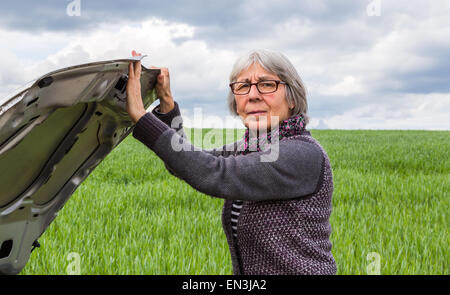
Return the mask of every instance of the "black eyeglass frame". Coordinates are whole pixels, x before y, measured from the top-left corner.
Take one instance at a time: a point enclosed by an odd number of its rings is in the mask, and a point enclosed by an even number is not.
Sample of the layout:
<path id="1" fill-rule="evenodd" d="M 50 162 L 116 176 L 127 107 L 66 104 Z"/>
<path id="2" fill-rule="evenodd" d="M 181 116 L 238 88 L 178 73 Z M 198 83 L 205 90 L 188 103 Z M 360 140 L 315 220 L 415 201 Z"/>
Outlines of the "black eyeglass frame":
<path id="1" fill-rule="evenodd" d="M 287 83 L 283 81 L 277 80 L 263 80 L 255 83 L 243 82 L 233 82 L 229 84 L 230 87 L 233 94 L 238 95 L 247 95 L 250 91 L 252 86 L 255 85 L 260 94 L 265 94 L 277 92 L 279 84 L 287 85 Z M 259 83 L 263 83 L 265 82 L 276 82 L 276 86 L 275 90 L 268 92 L 263 92 L 259 89 L 258 85 Z M 248 88 L 248 92 L 244 93 L 235 93 L 233 87 L 234 84 L 247 84 L 251 87 Z"/>

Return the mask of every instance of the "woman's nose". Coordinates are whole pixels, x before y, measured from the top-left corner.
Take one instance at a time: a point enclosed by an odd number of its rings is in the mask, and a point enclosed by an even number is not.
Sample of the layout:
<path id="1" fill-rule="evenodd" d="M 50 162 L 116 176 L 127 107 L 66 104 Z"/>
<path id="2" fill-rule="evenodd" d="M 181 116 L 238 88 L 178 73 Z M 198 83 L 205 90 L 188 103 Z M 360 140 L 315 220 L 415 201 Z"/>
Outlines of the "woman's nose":
<path id="1" fill-rule="evenodd" d="M 250 88 L 250 90 L 248 94 L 250 100 L 261 99 L 261 95 L 256 85 L 251 85 Z"/>

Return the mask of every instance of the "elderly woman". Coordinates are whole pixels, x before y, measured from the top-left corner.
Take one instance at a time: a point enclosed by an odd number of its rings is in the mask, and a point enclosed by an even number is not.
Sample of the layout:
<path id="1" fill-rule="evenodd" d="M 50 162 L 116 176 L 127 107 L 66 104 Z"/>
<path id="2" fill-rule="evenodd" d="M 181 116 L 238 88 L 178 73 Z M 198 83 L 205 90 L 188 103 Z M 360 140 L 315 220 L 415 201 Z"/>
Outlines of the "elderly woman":
<path id="1" fill-rule="evenodd" d="M 156 91 L 161 104 L 151 112 L 146 112 L 142 102 L 140 87 L 140 62 L 130 63 L 127 90 L 127 110 L 135 125 L 133 136 L 155 152 L 163 161 L 171 173 L 202 193 L 225 200 L 222 215 L 223 228 L 228 242 L 235 274 L 336 274 L 336 266 L 331 250 L 329 217 L 331 212 L 333 185 L 330 163 L 326 153 L 305 127 L 308 122 L 305 90 L 300 78 L 290 61 L 283 54 L 262 50 L 252 52 L 236 60 L 230 76 L 229 105 L 232 113 L 240 116 L 246 128 L 245 137 L 240 141 L 214 150 L 203 150 L 192 146 L 182 132 L 179 107 L 171 95 L 169 73 L 166 68 L 162 68 L 157 80 Z"/>

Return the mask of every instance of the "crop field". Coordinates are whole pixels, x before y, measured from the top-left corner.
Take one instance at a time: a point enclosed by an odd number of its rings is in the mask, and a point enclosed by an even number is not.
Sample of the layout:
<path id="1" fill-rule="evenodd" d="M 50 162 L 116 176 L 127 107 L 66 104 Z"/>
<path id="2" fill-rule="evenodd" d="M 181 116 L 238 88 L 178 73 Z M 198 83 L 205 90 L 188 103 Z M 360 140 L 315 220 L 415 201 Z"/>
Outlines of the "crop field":
<path id="1" fill-rule="evenodd" d="M 34 250 L 28 263 L 21 274 L 68 274 L 73 270 L 74 253 L 79 259 L 80 274 L 232 274 L 231 259 L 221 224 L 222 199 L 212 198 L 197 191 L 168 172 L 163 163 L 152 151 L 133 138 L 129 136 L 100 164 L 75 192 L 40 239 L 41 247 Z M 368 131 L 312 130 L 312 135 L 323 145 L 331 160 L 334 178 L 333 211 L 331 217 L 333 253 L 338 267 L 338 274 L 450 274 L 449 256 L 450 136 L 450 131 Z M 242 136 L 244 130 L 234 130 L 235 140 Z M 210 134 L 211 130 L 204 130 L 203 135 Z"/>

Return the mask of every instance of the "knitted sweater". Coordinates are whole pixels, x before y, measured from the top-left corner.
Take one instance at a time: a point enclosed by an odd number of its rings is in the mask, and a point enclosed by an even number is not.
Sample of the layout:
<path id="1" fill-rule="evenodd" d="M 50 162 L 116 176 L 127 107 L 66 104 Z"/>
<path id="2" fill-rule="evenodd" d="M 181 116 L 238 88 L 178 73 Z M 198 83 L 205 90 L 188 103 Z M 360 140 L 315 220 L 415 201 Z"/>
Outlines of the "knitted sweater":
<path id="1" fill-rule="evenodd" d="M 178 104 L 175 102 L 175 108 L 167 114 L 158 113 L 158 107 L 145 115 L 137 122 L 132 135 L 150 148 L 162 159 L 170 172 L 199 191 L 208 195 L 225 199 L 222 215 L 222 222 L 231 255 L 234 274 L 336 274 L 336 266 L 331 250 L 332 245 L 329 239 L 331 228 L 329 221 L 333 188 L 332 173 L 328 157 L 318 142 L 312 138 L 308 130 L 297 136 L 290 137 L 279 142 L 279 154 L 276 161 L 268 162 L 261 161 L 261 156 L 269 154 L 271 151 L 253 152 L 243 156 L 237 153 L 238 142 L 217 149 L 203 150 L 192 146 L 184 136 Z M 237 227 L 237 238 L 233 237 L 231 225 L 231 212 L 232 200 L 243 200 Z M 174 125 L 170 128 L 173 118 Z"/>

